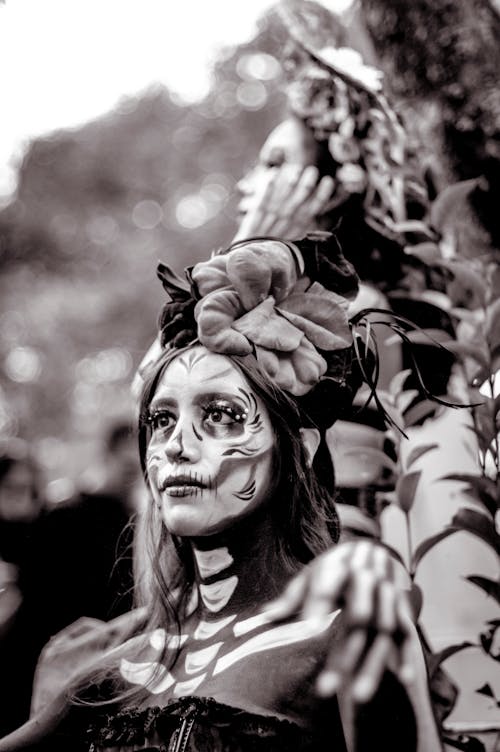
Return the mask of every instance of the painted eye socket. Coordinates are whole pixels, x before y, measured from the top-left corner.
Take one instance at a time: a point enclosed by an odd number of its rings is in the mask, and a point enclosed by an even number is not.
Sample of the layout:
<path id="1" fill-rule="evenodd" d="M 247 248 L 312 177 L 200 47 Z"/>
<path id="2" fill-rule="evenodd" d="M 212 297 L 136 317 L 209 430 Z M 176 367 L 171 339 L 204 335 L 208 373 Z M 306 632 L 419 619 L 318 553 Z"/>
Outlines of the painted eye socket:
<path id="1" fill-rule="evenodd" d="M 247 416 L 247 410 L 228 403 L 219 401 L 207 405 L 203 408 L 204 412 L 203 422 L 208 426 L 224 426 L 239 425 L 243 423 Z"/>
<path id="2" fill-rule="evenodd" d="M 174 416 L 170 413 L 166 411 L 163 410 L 155 412 L 149 416 L 148 421 L 153 431 L 164 430 L 172 427 L 174 422 Z"/>
<path id="3" fill-rule="evenodd" d="M 228 409 L 224 409 L 220 407 L 215 407 L 208 410 L 205 417 L 205 421 L 209 423 L 216 424 L 227 425 L 235 421 L 229 412 L 230 408 Z"/>

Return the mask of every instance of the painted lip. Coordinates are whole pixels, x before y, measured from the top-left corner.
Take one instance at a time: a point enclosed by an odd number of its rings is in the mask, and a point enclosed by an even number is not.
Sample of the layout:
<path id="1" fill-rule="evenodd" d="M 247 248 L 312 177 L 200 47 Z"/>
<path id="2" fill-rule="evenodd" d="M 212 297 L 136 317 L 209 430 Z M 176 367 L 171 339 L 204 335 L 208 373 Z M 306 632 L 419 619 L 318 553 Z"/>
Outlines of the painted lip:
<path id="1" fill-rule="evenodd" d="M 196 475 L 186 474 L 181 475 L 171 476 L 166 478 L 159 488 L 160 492 L 166 491 L 173 496 L 183 496 L 198 492 L 210 487 L 210 485 L 202 481 Z"/>

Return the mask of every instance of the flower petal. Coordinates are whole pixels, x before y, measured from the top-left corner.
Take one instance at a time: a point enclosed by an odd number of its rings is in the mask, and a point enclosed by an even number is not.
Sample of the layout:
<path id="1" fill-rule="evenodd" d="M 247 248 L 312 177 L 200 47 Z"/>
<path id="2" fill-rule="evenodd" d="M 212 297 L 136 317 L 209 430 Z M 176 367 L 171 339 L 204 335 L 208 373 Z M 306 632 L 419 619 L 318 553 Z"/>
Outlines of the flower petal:
<path id="1" fill-rule="evenodd" d="M 303 336 L 303 332 L 297 328 L 284 317 L 277 315 L 274 305 L 274 298 L 270 295 L 266 300 L 234 322 L 233 329 L 244 335 L 253 343 L 270 349 L 275 349 L 279 351 L 291 351 L 297 348 Z"/>
<path id="2" fill-rule="evenodd" d="M 232 328 L 233 321 L 244 312 L 238 295 L 233 289 L 227 288 L 222 290 L 217 290 L 209 294 L 197 303 L 194 313 L 198 324 L 198 335 L 200 342 L 213 352 L 237 355 L 248 354 L 252 352 L 252 346 L 246 337 Z"/>
<path id="3" fill-rule="evenodd" d="M 225 256 L 220 256 L 215 256 L 204 262 L 197 263 L 190 271 L 190 276 L 198 291 L 199 297 L 203 297 L 216 290 L 229 286 L 229 281 L 226 269 L 227 265 L 227 260 Z"/>
<path id="4" fill-rule="evenodd" d="M 298 293 L 290 295 L 277 309 L 292 323 L 301 330 L 314 345 L 324 350 L 333 350 L 347 347 L 353 342 L 347 316 L 348 300 L 316 283 L 305 293 Z"/>

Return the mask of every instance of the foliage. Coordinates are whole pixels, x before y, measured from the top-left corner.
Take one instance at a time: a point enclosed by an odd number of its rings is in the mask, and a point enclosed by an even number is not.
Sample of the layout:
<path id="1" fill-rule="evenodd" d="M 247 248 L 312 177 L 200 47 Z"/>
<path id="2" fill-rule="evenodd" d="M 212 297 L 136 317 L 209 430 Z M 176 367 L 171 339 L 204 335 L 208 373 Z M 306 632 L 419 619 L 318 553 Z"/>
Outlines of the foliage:
<path id="1" fill-rule="evenodd" d="M 206 258 L 207 252 L 231 241 L 235 228 L 235 183 L 253 160 L 265 136 L 281 112 L 280 66 L 275 55 L 281 44 L 280 32 L 272 15 L 263 19 L 255 39 L 233 50 L 224 50 L 215 68 L 212 88 L 205 100 L 191 105 L 174 98 L 164 87 L 154 87 L 139 96 L 122 100 L 111 113 L 79 128 L 54 133 L 31 143 L 19 168 L 19 184 L 15 200 L 0 213 L 0 436 L 18 434 L 37 443 L 50 478 L 77 473 L 88 464 L 90 454 L 74 449 L 82 440 L 95 441 L 110 417 L 129 408 L 129 379 L 155 332 L 156 319 L 164 297 L 155 276 L 156 262 L 161 258 L 180 271 L 187 264 Z"/>

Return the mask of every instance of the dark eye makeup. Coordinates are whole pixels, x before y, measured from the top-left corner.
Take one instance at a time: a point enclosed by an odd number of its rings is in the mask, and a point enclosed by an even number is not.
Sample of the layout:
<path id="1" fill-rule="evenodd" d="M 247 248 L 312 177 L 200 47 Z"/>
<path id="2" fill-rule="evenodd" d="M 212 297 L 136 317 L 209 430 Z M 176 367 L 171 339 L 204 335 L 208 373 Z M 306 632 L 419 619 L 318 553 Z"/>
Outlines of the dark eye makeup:
<path id="1" fill-rule="evenodd" d="M 248 416 L 248 409 L 239 406 L 224 399 L 216 398 L 205 402 L 201 405 L 204 416 L 202 421 L 213 425 L 218 424 L 228 425 L 233 422 L 242 424 Z"/>

